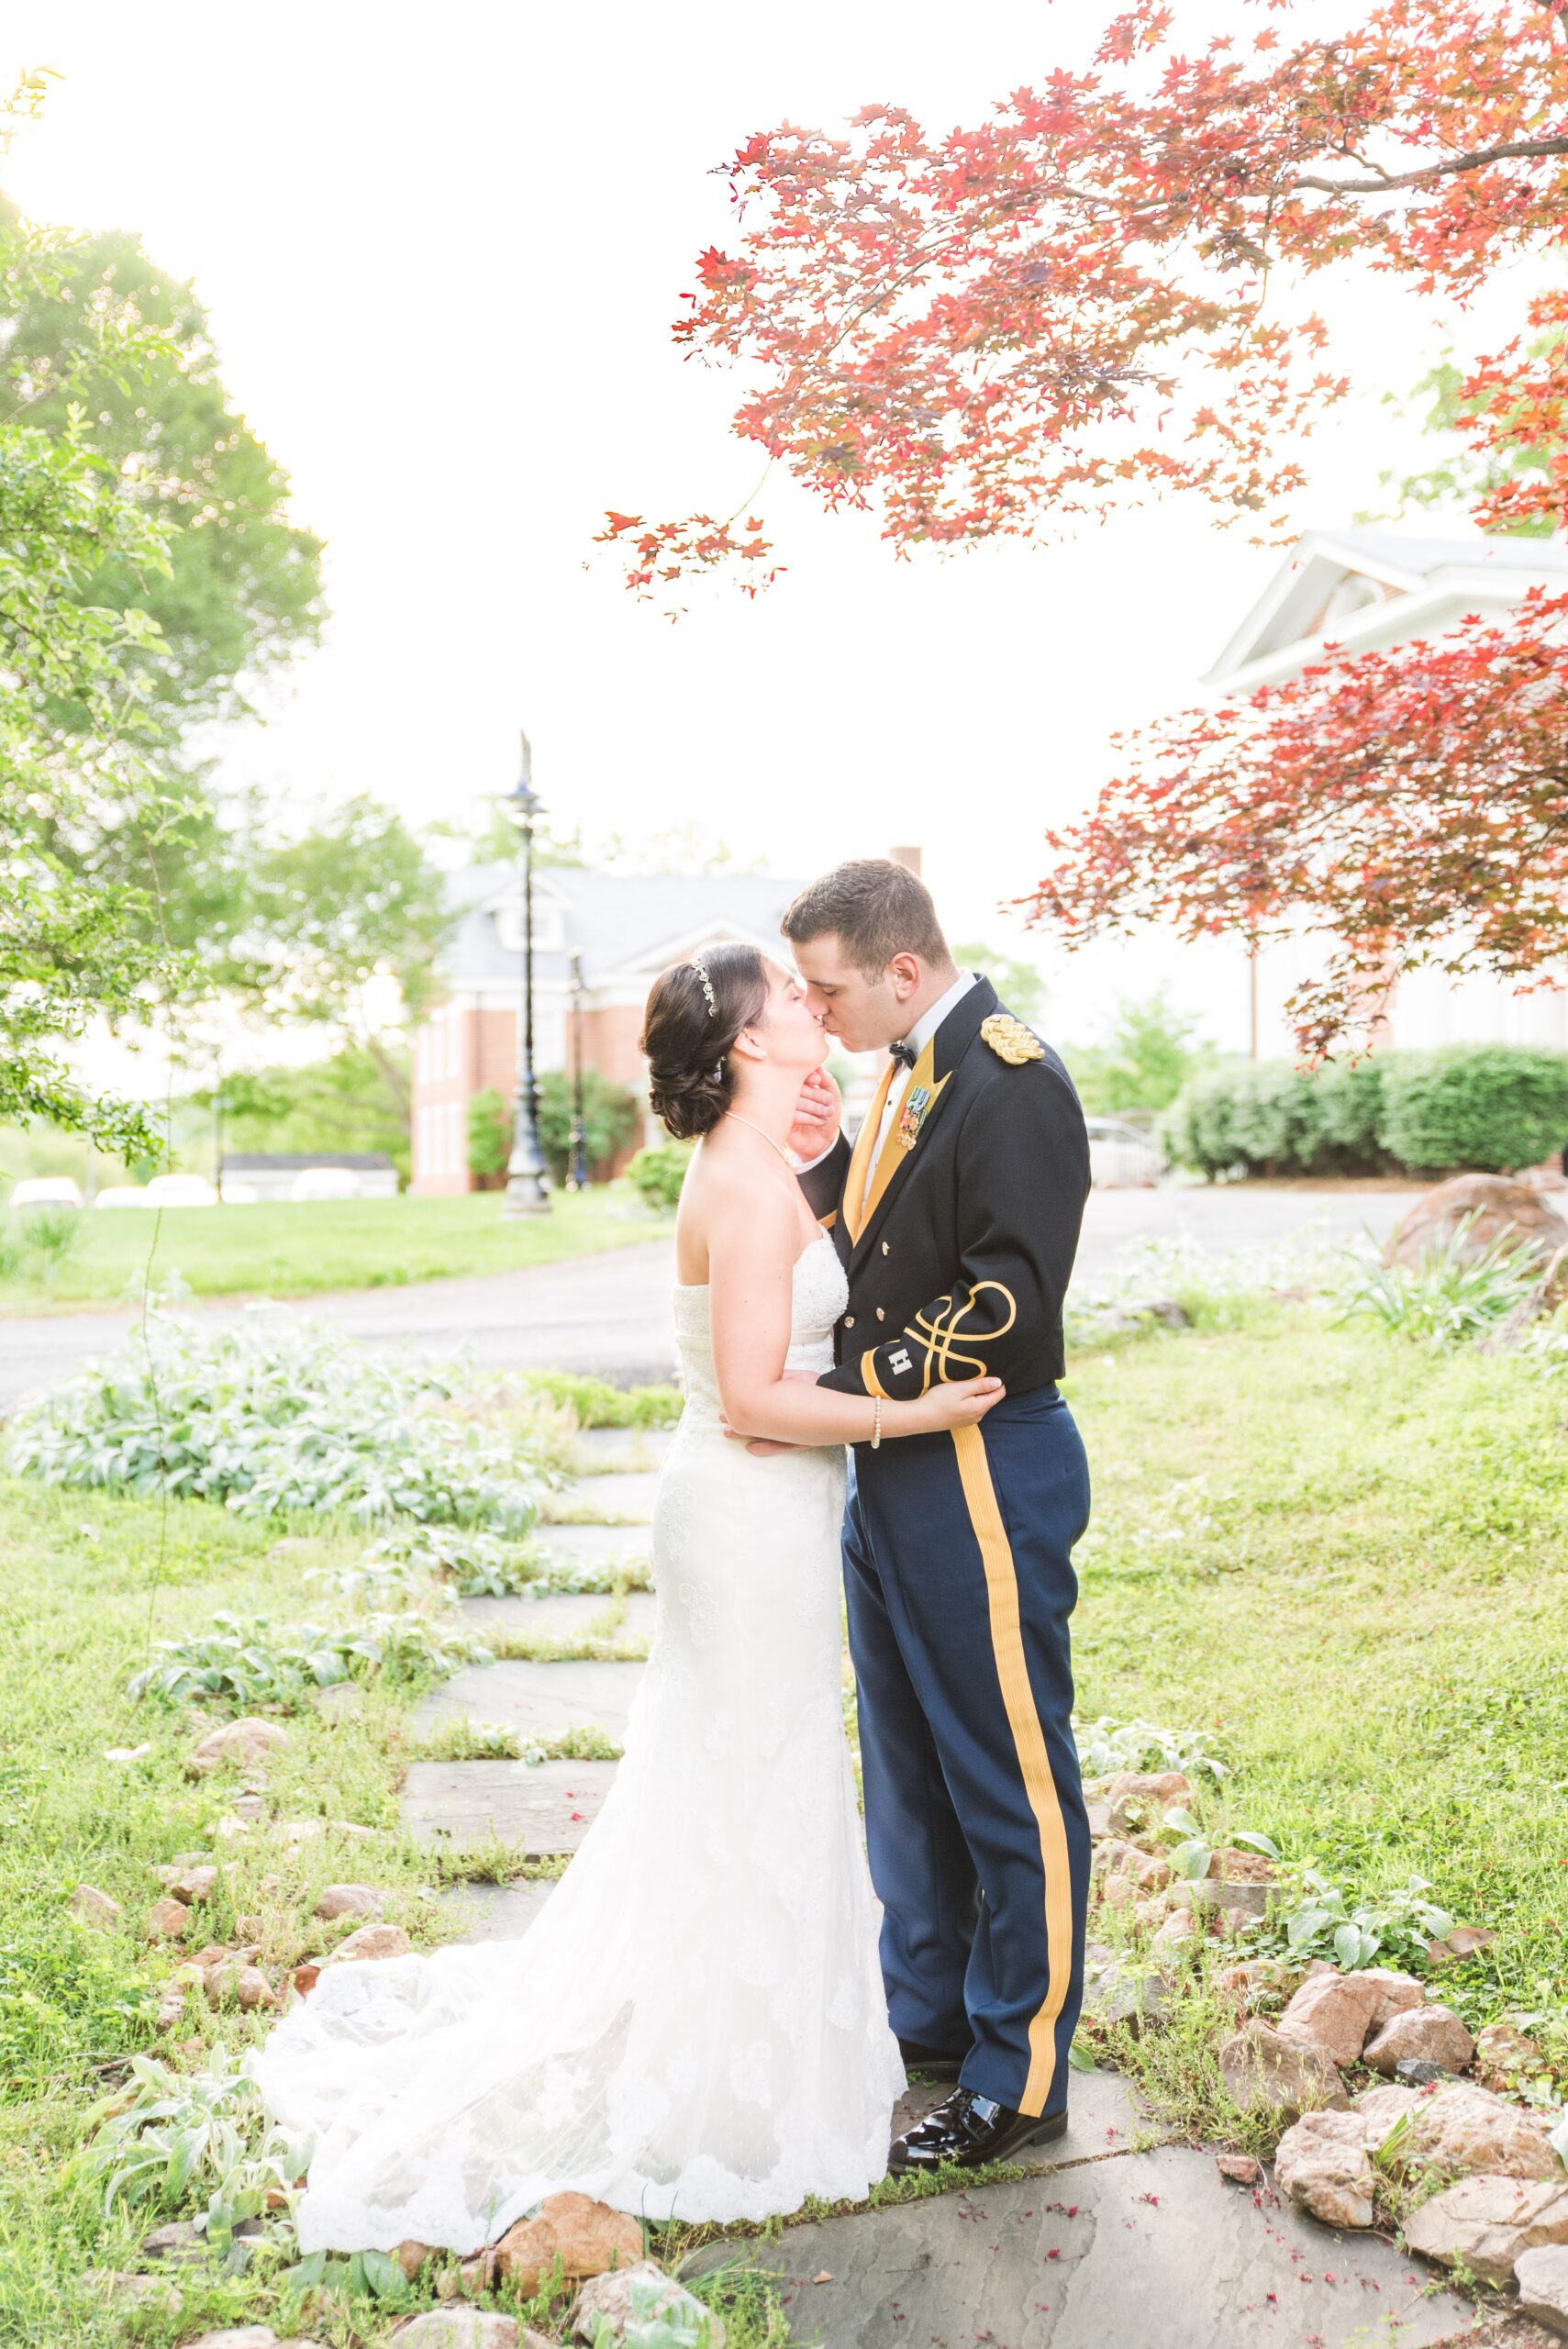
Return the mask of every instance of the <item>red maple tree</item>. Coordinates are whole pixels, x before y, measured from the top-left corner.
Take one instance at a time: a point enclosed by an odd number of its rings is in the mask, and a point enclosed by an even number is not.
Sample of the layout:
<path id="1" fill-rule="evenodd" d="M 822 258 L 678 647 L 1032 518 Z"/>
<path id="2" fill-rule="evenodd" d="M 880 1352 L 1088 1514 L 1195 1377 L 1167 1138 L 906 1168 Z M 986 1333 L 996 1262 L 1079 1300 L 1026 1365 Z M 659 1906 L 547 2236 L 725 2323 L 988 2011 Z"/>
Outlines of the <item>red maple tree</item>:
<path id="1" fill-rule="evenodd" d="M 1299 1047 L 1319 1058 L 1346 1035 L 1370 1037 L 1399 973 L 1432 963 L 1453 974 L 1485 968 L 1529 985 L 1551 984 L 1546 966 L 1568 952 L 1568 596 L 1534 588 L 1502 622 L 1470 617 L 1447 636 L 1339 662 L 1330 658 L 1240 703 L 1175 716 L 1129 740 L 1130 760 L 1082 823 L 1045 836 L 1057 862 L 1022 905 L 1073 945 L 1158 918 L 1189 940 L 1240 931 L 1260 948 L 1313 929 L 1335 941 L 1325 968 L 1296 989 L 1291 1003 Z"/>
<path id="2" fill-rule="evenodd" d="M 1285 503 L 1305 481 L 1296 447 L 1346 381 L 1322 365 L 1326 332 L 1315 315 L 1264 311 L 1271 271 L 1306 277 L 1353 255 L 1463 301 L 1502 260 L 1563 235 L 1562 161 L 1568 154 L 1568 0 L 1385 0 L 1341 37 L 1281 41 L 1281 0 L 1258 0 L 1250 36 L 1220 38 L 1190 57 L 1177 47 L 1172 8 L 1138 0 L 1108 25 L 1091 68 L 1017 91 L 982 123 L 933 139 L 902 108 L 870 106 L 840 138 L 787 124 L 748 139 L 728 169 L 740 234 L 733 251 L 707 250 L 674 336 L 695 359 L 741 365 L 751 378 L 732 426 L 836 507 L 874 508 L 897 551 L 1008 533 L 1036 538 L 1164 489 L 1192 489 L 1265 539 L 1284 529 Z M 619 512 L 600 536 L 627 551 L 628 584 L 646 596 L 733 558 L 754 590 L 762 524 L 701 516 L 662 523 Z"/>
<path id="3" fill-rule="evenodd" d="M 1273 272 L 1298 284 L 1353 258 L 1463 305 L 1502 262 L 1568 240 L 1568 0 L 1384 0 L 1338 38 L 1281 39 L 1289 0 L 1256 0 L 1250 34 L 1181 50 L 1172 7 L 1139 0 L 1107 26 L 1090 69 L 1016 92 L 982 124 L 933 139 L 902 109 L 870 107 L 841 139 L 786 125 L 747 140 L 728 170 L 740 235 L 733 252 L 707 251 L 676 337 L 695 359 L 740 364 L 751 379 L 733 428 L 837 507 L 875 510 L 895 550 L 1056 533 L 1166 490 L 1194 491 L 1263 543 L 1284 534 L 1304 435 L 1347 383 L 1325 366 L 1326 333 L 1316 315 L 1263 304 Z M 1257 944 L 1315 925 L 1335 940 L 1329 968 L 1292 1000 L 1299 1042 L 1313 1056 L 1374 1021 L 1401 969 L 1486 967 L 1537 985 L 1568 945 L 1568 599 L 1535 593 L 1509 618 L 1346 662 L 1336 655 L 1235 707 L 1183 713 L 1128 745 L 1129 763 L 1084 822 L 1050 836 L 1052 873 L 1021 902 L 1073 944 L 1137 919 L 1167 919 L 1188 937 L 1239 930 Z M 1484 360 L 1462 389 L 1478 450 L 1568 445 L 1568 344 L 1549 334 L 1545 350 Z M 676 600 L 692 571 L 739 568 L 750 591 L 777 573 L 760 518 L 660 523 L 613 514 L 602 537 L 627 552 L 629 584 Z M 1493 490 L 1476 518 L 1503 529 L 1568 514 L 1568 454 Z M 1531 309 L 1537 330 L 1568 326 L 1568 297 L 1550 295 Z"/>

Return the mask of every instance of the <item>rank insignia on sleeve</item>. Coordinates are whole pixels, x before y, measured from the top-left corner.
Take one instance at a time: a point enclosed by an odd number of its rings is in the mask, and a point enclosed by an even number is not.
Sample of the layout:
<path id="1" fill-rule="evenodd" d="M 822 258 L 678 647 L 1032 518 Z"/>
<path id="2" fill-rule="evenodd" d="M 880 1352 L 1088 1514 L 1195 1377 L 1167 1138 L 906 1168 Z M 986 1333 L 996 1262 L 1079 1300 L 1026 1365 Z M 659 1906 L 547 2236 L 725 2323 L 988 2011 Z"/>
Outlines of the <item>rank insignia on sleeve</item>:
<path id="1" fill-rule="evenodd" d="M 925 1086 L 913 1086 L 902 1105 L 897 1120 L 896 1134 L 900 1147 L 906 1152 L 915 1148 L 923 1120 L 932 1097 L 931 1089 Z"/>
<path id="2" fill-rule="evenodd" d="M 989 1016 L 982 1024 L 979 1033 L 989 1047 L 1009 1064 L 1019 1065 L 1044 1058 L 1044 1048 L 1038 1037 L 1020 1020 L 1006 1012 Z"/>

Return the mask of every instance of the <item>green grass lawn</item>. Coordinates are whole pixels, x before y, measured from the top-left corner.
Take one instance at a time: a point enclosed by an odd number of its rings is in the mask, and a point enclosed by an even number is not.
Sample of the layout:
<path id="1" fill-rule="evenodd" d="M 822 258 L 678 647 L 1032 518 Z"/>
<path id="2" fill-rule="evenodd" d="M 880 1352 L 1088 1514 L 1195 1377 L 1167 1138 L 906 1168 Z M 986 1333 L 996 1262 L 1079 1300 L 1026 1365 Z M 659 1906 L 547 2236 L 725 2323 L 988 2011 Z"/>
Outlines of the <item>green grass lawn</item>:
<path id="1" fill-rule="evenodd" d="M 1443 1992 L 1476 2025 L 1514 2008 L 1548 2018 L 1540 2032 L 1562 2054 L 1568 2043 L 1568 1386 L 1516 1358 L 1433 1357 L 1364 1331 L 1333 1330 L 1311 1308 L 1255 1309 L 1238 1330 L 1128 1340 L 1080 1358 L 1069 1391 L 1091 1453 L 1096 1494 L 1075 1628 L 1079 1711 L 1202 1731 L 1233 1772 L 1203 1807 L 1215 1830 L 1259 1829 L 1360 1897 L 1426 1876 L 1444 1908 L 1496 1933 L 1495 1945 L 1443 1976 Z M 105 2349 L 124 2336 L 76 2282 L 83 2268 L 126 2266 L 150 2215 L 108 2221 L 67 2165 L 126 2052 L 154 2047 L 150 1999 L 174 1961 L 134 1932 L 97 1934 L 69 1915 L 71 1891 L 85 1879 L 120 1901 L 134 1929 L 157 1891 L 153 1865 L 206 1846 L 239 1781 L 188 1779 L 182 1762 L 201 1723 L 128 1704 L 125 1686 L 155 1633 L 205 1625 L 218 1607 L 267 1610 L 282 1624 L 338 1608 L 305 1585 L 305 1572 L 357 1546 L 344 1534 L 256 1525 L 204 1504 L 134 1502 L 0 1482 L 7 1558 L 0 1610 L 6 1733 L 0 1781 L 0 2338 L 20 2349 Z M 446 1932 L 428 1895 L 433 1864 L 395 1834 L 397 1773 L 408 1754 L 408 1689 L 370 1689 L 354 1719 L 296 1719 L 270 1781 L 279 1816 L 347 1820 L 383 1830 L 373 1845 L 287 1844 L 263 1827 L 234 1841 L 210 1921 L 219 1940 L 240 1914 L 258 1919 L 267 1964 L 304 1957 L 325 1939 L 308 1913 L 319 1885 L 348 1876 L 386 1887 L 388 1914 L 424 1944 Z M 1226 2110 L 1212 2061 L 1220 2017 L 1198 1984 L 1175 2029 L 1109 2043 L 1195 2132 L 1246 2138 Z M 139 2337 L 162 2349 L 207 2325 L 263 2321 L 330 2342 L 378 2343 L 395 2311 L 368 2306 L 305 2324 L 263 2268 L 250 2279 L 190 2287 L 180 2319 L 143 2314 Z M 240 2047 L 263 2029 L 256 2020 L 193 2010 L 186 2030 Z M 731 2336 L 745 2349 L 771 2338 L 766 2313 Z M 105 1761 L 106 1749 L 150 1742 L 152 1751 L 128 1765 Z"/>
<path id="2" fill-rule="evenodd" d="M 621 1182 L 578 1194 L 554 1193 L 549 1213 L 504 1223 L 497 1192 L 452 1197 L 172 1208 L 161 1215 L 139 1209 L 87 1211 L 79 1219 L 75 1242 L 37 1279 L 0 1279 L 0 1308 L 31 1312 L 57 1306 L 115 1301 L 146 1269 L 150 1251 L 155 1280 L 175 1272 L 195 1295 L 245 1293 L 278 1297 L 400 1285 L 453 1275 L 496 1273 L 643 1241 L 671 1228 L 670 1219 L 649 1211 L 630 1186 Z"/>
<path id="3" fill-rule="evenodd" d="M 1095 1521 L 1081 1551 L 1075 1658 L 1079 1709 L 1206 1730 L 1234 1773 L 1214 1808 L 1220 1826 L 1258 1830 L 1353 1890 L 1384 1890 L 1425 1875 L 1440 1906 L 1498 1934 L 1496 1947 L 1447 1982 L 1479 1998 L 1562 2009 L 1568 1998 L 1568 1377 L 1546 1378 L 1518 1358 L 1430 1354 L 1298 1313 L 1269 1317 L 1243 1334 L 1155 1338 L 1081 1363 L 1069 1391 L 1089 1448 L 1095 1491 Z"/>

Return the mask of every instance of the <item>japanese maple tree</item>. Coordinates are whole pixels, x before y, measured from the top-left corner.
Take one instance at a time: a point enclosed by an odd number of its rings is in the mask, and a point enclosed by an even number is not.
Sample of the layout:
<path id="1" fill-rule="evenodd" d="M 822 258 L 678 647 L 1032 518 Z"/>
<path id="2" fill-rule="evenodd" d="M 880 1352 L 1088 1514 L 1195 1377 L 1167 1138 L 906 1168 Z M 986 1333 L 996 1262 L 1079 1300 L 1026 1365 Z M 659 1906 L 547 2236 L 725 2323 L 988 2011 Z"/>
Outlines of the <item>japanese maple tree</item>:
<path id="1" fill-rule="evenodd" d="M 1262 543 L 1285 534 L 1305 434 L 1346 386 L 1300 289 L 1351 259 L 1462 306 L 1500 265 L 1568 239 L 1568 0 L 1381 0 L 1334 38 L 1293 36 L 1287 0 L 1249 6 L 1246 31 L 1184 50 L 1175 7 L 1140 0 L 1109 22 L 1087 72 L 1054 72 L 973 126 L 933 138 L 897 106 L 869 107 L 841 138 L 786 125 L 749 139 L 728 167 L 738 232 L 731 250 L 708 250 L 675 335 L 693 357 L 745 371 L 734 430 L 837 507 L 873 510 L 895 550 L 1056 534 L 1163 491 L 1195 492 Z M 1348 661 L 1328 645 L 1321 662 L 1239 705 L 1181 714 L 1124 746 L 1127 763 L 1084 821 L 1049 838 L 1051 875 L 1019 902 L 1073 944 L 1138 920 L 1165 919 L 1188 937 L 1240 930 L 1257 945 L 1313 926 L 1334 941 L 1329 965 L 1292 1002 L 1301 1047 L 1314 1055 L 1373 1025 L 1400 971 L 1427 961 L 1541 985 L 1568 941 L 1568 602 L 1536 592 L 1510 618 Z M 1539 528 L 1568 514 L 1568 296 L 1551 293 L 1531 308 L 1532 340 L 1481 362 L 1459 388 L 1459 415 L 1489 484 L 1476 518 L 1487 529 Z M 728 571 L 752 594 L 779 569 L 750 499 L 746 518 L 607 517 L 634 591 L 675 604 L 695 573 Z"/>
<path id="2" fill-rule="evenodd" d="M 739 364 L 749 379 L 733 429 L 836 506 L 874 509 L 895 549 L 1055 532 L 1162 490 L 1192 490 L 1263 539 L 1278 535 L 1303 474 L 1296 450 L 1318 413 L 1343 391 L 1317 316 L 1264 299 L 1274 269 L 1295 282 L 1354 255 L 1462 302 L 1500 262 L 1561 237 L 1568 119 L 1568 0 L 1384 0 L 1336 38 L 1286 38 L 1284 0 L 1248 8 L 1249 31 L 1184 52 L 1176 9 L 1140 0 L 1108 24 L 1088 72 L 1058 71 L 1013 94 L 983 122 L 934 138 L 898 106 L 870 106 L 840 138 L 787 124 L 748 139 L 728 167 L 738 232 L 732 250 L 706 251 L 676 338 L 696 359 Z M 778 568 L 750 499 L 745 519 L 610 514 L 603 538 L 622 550 L 635 591 L 675 600 L 692 573 L 728 568 L 751 592 Z"/>
<path id="3" fill-rule="evenodd" d="M 1421 965 L 1503 973 L 1527 988 L 1550 983 L 1548 965 L 1568 952 L 1568 596 L 1535 589 L 1501 622 L 1471 616 L 1444 638 L 1317 664 L 1241 703 L 1177 715 L 1130 740 L 1129 763 L 1081 824 L 1045 836 L 1053 867 L 1023 904 L 1074 944 L 1158 918 L 1189 940 L 1239 931 L 1260 947 L 1313 929 L 1334 941 L 1326 967 L 1297 988 L 1291 1002 L 1299 1046 L 1311 1057 L 1373 1030 L 1399 973 Z"/>

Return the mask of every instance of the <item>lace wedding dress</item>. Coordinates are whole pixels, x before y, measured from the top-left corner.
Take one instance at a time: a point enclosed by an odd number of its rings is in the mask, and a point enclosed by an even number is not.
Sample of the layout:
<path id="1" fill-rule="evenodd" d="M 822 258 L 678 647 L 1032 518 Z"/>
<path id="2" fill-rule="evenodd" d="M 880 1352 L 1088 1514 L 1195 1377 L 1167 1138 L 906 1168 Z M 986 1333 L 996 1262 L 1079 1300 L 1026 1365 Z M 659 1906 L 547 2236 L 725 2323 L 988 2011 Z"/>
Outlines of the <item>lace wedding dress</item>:
<path id="1" fill-rule="evenodd" d="M 549 2194 L 570 2188 L 651 2220 L 755 2221 L 795 2209 L 806 2196 L 861 2199 L 885 2171 L 891 2109 L 905 2077 L 885 2010 L 873 1897 L 841 1722 L 839 1538 L 845 1467 L 838 1448 L 753 1456 L 722 1434 L 705 1287 L 673 1292 L 687 1401 L 655 1497 L 651 1552 L 660 1621 L 611 1792 L 575 1859 L 525 1939 L 328 1968 L 250 2061 L 276 2120 L 317 2140 L 298 2220 L 302 2250 L 391 2249 L 406 2238 L 471 2254 Z M 826 1368 L 847 1291 L 827 1238 L 807 1246 L 795 1267 L 790 1368 Z"/>

